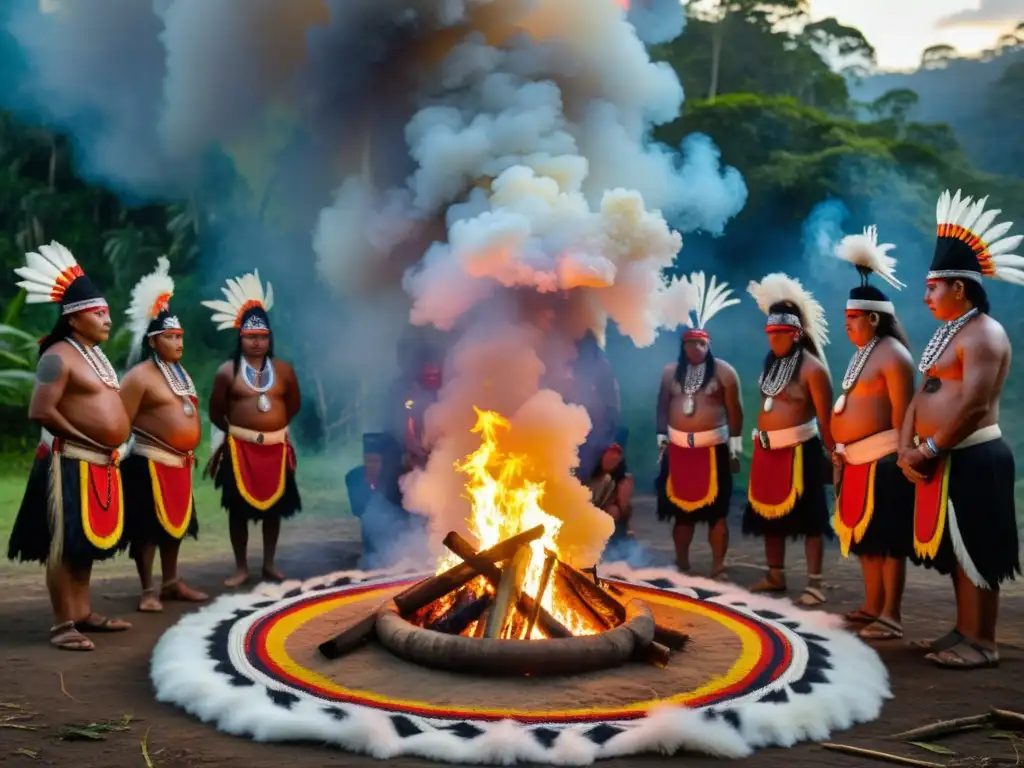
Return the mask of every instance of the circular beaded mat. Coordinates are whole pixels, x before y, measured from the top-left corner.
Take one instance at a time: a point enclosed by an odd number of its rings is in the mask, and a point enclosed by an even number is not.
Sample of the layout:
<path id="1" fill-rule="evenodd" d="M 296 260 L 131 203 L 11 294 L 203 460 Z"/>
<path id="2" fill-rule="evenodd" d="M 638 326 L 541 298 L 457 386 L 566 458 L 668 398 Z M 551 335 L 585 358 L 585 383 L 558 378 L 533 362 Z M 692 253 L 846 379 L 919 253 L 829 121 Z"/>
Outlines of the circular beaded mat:
<path id="1" fill-rule="evenodd" d="M 608 566 L 602 572 L 630 597 L 644 599 L 659 622 L 690 635 L 690 641 L 663 669 L 636 662 L 615 669 L 559 678 L 494 678 L 447 673 L 404 662 L 374 643 L 332 662 L 318 655 L 317 645 L 425 575 L 339 573 L 306 582 L 261 587 L 251 594 L 223 597 L 168 629 L 153 652 L 152 677 L 159 700 L 175 704 L 226 732 L 263 741 L 320 741 L 384 759 L 412 754 L 447 762 L 508 764 L 515 761 L 583 766 L 597 759 L 635 753 L 689 751 L 728 757 L 748 756 L 753 749 L 827 738 L 831 731 L 878 718 L 883 700 L 890 697 L 886 670 L 875 652 L 842 628 L 839 618 L 797 608 L 790 602 L 756 596 L 735 587 L 661 570 L 636 571 Z"/>

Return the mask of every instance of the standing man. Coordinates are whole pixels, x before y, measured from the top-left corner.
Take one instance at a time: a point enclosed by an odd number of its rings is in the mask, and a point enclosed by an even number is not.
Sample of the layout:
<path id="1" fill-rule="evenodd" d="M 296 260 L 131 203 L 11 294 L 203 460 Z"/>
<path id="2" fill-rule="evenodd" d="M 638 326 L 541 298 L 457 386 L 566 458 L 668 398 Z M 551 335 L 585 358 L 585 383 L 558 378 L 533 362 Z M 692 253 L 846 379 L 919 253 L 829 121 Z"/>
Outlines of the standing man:
<path id="1" fill-rule="evenodd" d="M 661 451 L 660 474 L 656 484 L 658 500 L 657 512 L 659 520 L 674 520 L 673 534 L 677 567 L 684 573 L 690 572 L 690 548 L 696 523 L 708 523 L 708 537 L 713 559 L 711 578 L 724 578 L 729 535 L 727 519 L 733 488 L 732 474 L 738 471 L 742 440 L 743 413 L 739 377 L 732 366 L 712 353 L 710 336 L 706 328 L 708 321 L 724 309 L 739 303 L 725 283 L 717 284 L 713 275 L 708 285 L 703 271 L 689 276 L 696 292 L 696 323 L 682 335 L 678 361 L 664 368 L 658 397 L 657 432 Z"/>
<path id="2" fill-rule="evenodd" d="M 1015 461 L 999 427 L 999 401 L 1011 362 L 1011 347 L 1004 328 L 989 315 L 989 302 L 981 280 L 986 277 L 1024 285 L 1024 257 L 1012 254 L 1024 236 L 1006 236 L 1010 223 L 995 223 L 1000 210 L 985 210 L 986 197 L 978 201 L 945 191 L 937 204 L 937 243 L 927 280 L 925 301 L 935 318 L 943 322 L 925 349 L 918 366 L 925 378 L 911 403 L 901 431 L 900 465 L 908 478 L 916 484 L 912 560 L 952 577 L 957 609 L 956 625 L 946 636 L 922 645 L 932 651 L 925 657 L 941 668 L 974 669 L 999 666 L 996 635 L 1000 583 L 1021 573 L 1014 497 Z"/>
<path id="3" fill-rule="evenodd" d="M 16 270 L 29 303 L 57 303 L 62 313 L 50 334 L 41 341 L 35 386 L 28 415 L 54 437 L 40 444 L 9 542 L 8 559 L 45 563 L 47 586 L 56 623 L 50 630 L 50 645 L 62 650 L 91 651 L 95 645 L 81 633 L 125 631 L 131 624 L 94 613 L 91 608 L 90 581 L 93 562 L 113 557 L 123 547 L 124 509 L 121 491 L 120 460 L 130 433 L 130 421 L 118 394 L 118 375 L 98 345 L 108 340 L 111 326 L 108 304 L 68 250 L 55 241 L 26 256 L 26 266 Z"/>
<path id="4" fill-rule="evenodd" d="M 142 590 L 138 610 L 142 612 L 161 612 L 164 599 L 203 603 L 208 596 L 187 586 L 178 575 L 178 552 L 185 535 L 197 538 L 198 526 L 194 506 L 192 475 L 195 462 L 194 451 L 201 441 L 201 424 L 195 385 L 182 365 L 183 331 L 180 322 L 168 309 L 174 290 L 167 257 L 159 257 L 156 271 L 142 278 L 134 288 L 127 313 L 134 338 L 128 364 L 143 359 L 128 372 L 121 386 L 121 397 L 132 424 L 134 440 L 132 452 L 122 465 L 127 512 L 127 528 L 131 545 L 130 554 L 136 563 Z M 153 585 L 152 574 L 155 555 L 159 548 L 163 583 L 158 591 Z"/>
<path id="5" fill-rule="evenodd" d="M 228 281 L 222 291 L 226 300 L 201 302 L 214 311 L 213 320 L 220 329 L 235 329 L 238 334 L 236 349 L 231 359 L 221 365 L 215 376 L 209 410 L 210 421 L 227 436 L 215 451 L 207 471 L 214 476 L 215 487 L 222 488 L 222 506 L 228 511 L 230 536 L 236 564 L 236 572 L 223 583 L 232 589 L 248 581 L 249 574 L 247 555 L 249 521 L 263 521 L 263 580 L 280 581 L 286 577 L 274 564 L 281 521 L 301 510 L 301 500 L 295 480 L 296 457 L 288 436 L 288 426 L 301 407 L 301 396 L 298 382 L 292 366 L 274 356 L 273 338 L 268 313 L 273 305 L 272 287 L 268 282 L 265 294 L 257 271 Z"/>
<path id="6" fill-rule="evenodd" d="M 846 306 L 846 333 L 856 349 L 842 382 L 842 391 L 834 404 L 831 427 L 836 446 L 837 502 L 834 523 L 843 555 L 855 554 L 860 558 L 865 594 L 863 606 L 845 615 L 849 622 L 863 625 L 858 634 L 866 640 L 902 639 L 901 605 L 912 524 L 913 488 L 897 466 L 900 429 L 914 391 L 914 371 L 909 344 L 896 316 L 894 305 L 882 291 L 867 282 L 872 272 L 898 290 L 904 286 L 894 276 L 895 260 L 887 254 L 892 244 L 878 245 L 876 227 L 868 227 L 863 234 L 845 237 L 836 248 L 837 257 L 857 267 L 862 283 L 851 290 Z"/>
<path id="7" fill-rule="evenodd" d="M 743 532 L 764 537 L 768 570 L 767 577 L 751 588 L 756 592 L 786 592 L 785 563 L 786 538 L 804 538 L 809 582 L 796 602 L 805 606 L 818 606 L 826 601 L 821 587 L 824 533 L 831 534 L 830 517 L 824 486 L 830 479 L 830 466 L 821 447 L 833 450 L 830 422 L 832 406 L 832 385 L 822 350 L 828 341 L 824 310 L 798 281 L 780 272 L 767 275 L 760 283 L 750 282 L 748 290 L 767 317 L 765 329 L 770 348 L 759 380 L 763 403 L 753 435 L 754 445 L 748 489 L 748 502 L 743 521 Z"/>

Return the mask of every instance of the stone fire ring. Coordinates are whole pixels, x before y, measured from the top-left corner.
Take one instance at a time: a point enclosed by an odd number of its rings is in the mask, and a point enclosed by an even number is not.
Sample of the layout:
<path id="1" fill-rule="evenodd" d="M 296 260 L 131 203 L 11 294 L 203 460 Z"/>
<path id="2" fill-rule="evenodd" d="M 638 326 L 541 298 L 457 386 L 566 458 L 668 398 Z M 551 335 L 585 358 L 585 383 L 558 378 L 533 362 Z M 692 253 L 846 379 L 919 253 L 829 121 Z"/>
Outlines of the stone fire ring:
<path id="1" fill-rule="evenodd" d="M 601 565 L 601 575 L 622 591 L 622 601 L 637 600 L 650 610 L 658 624 L 689 635 L 689 642 L 664 668 L 636 660 L 622 666 L 563 676 L 458 674 L 407 661 L 375 641 L 337 660 L 325 659 L 317 645 L 377 609 L 431 573 L 333 573 L 304 582 L 260 586 L 251 593 L 226 595 L 184 616 L 161 637 L 153 651 L 150 674 L 157 700 L 175 705 L 226 734 L 262 742 L 288 742 L 334 747 L 387 760 L 411 755 L 446 763 L 588 765 L 597 760 L 646 753 L 694 753 L 726 758 L 744 757 L 763 747 L 789 747 L 801 741 L 823 741 L 839 730 L 877 719 L 890 692 L 887 672 L 876 652 L 844 628 L 842 618 L 732 586 L 660 569 L 633 570 L 618 563 Z M 518 641 L 538 648 L 558 641 Z"/>
<path id="2" fill-rule="evenodd" d="M 389 601 L 378 611 L 375 627 L 377 639 L 386 648 L 400 658 L 431 668 L 487 676 L 532 675 L 570 675 L 615 667 L 626 663 L 638 648 L 645 648 L 653 642 L 656 622 L 651 611 L 641 600 L 631 599 L 625 605 L 625 620 L 614 628 L 592 635 L 541 640 L 478 638 L 446 634 L 417 626 L 401 616 L 394 601 Z"/>

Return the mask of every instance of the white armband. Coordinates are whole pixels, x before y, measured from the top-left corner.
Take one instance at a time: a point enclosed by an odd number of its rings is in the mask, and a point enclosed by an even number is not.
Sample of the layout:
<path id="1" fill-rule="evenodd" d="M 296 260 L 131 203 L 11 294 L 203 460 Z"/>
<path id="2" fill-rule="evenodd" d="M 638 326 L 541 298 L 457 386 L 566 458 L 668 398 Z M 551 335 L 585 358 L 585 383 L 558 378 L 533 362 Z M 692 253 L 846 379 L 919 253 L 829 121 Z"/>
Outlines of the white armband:
<path id="1" fill-rule="evenodd" d="M 741 455 L 743 451 L 742 436 L 738 436 L 730 437 L 728 443 L 730 455 L 734 457 Z"/>
<path id="2" fill-rule="evenodd" d="M 660 432 L 657 436 L 657 444 L 660 449 L 667 445 L 669 441 L 668 435 Z"/>

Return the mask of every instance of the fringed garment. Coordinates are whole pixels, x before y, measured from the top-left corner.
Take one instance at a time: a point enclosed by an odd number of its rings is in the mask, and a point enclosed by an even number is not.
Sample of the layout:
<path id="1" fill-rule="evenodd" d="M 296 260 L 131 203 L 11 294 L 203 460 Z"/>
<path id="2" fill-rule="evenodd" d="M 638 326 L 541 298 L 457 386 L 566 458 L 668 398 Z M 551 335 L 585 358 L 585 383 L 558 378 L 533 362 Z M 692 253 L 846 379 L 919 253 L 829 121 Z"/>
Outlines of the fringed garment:
<path id="1" fill-rule="evenodd" d="M 211 459 L 209 473 L 213 475 L 216 487 L 222 490 L 221 504 L 229 513 L 239 515 L 253 521 L 276 517 L 287 518 L 301 511 L 302 505 L 295 478 L 296 456 L 285 429 L 274 433 L 259 433 L 231 426 L 228 434 Z"/>
<path id="2" fill-rule="evenodd" d="M 37 451 L 24 496 L 9 540 L 8 559 L 40 563 L 61 562 L 74 567 L 85 567 L 93 562 L 108 559 L 124 549 L 128 543 L 124 528 L 124 500 L 120 467 L 120 450 L 102 453 L 91 447 L 57 438 L 51 447 L 42 442 Z"/>
<path id="3" fill-rule="evenodd" d="M 169 448 L 150 445 L 136 441 L 134 453 L 121 464 L 126 503 L 126 528 L 131 546 L 130 556 L 137 557 L 142 546 L 151 545 L 161 546 L 181 541 L 187 536 L 198 538 L 198 526 L 193 493 L 193 481 L 194 455 L 174 452 Z"/>
<path id="4" fill-rule="evenodd" d="M 676 524 L 690 525 L 698 523 L 713 523 L 726 517 L 730 506 L 733 489 L 733 482 L 728 445 L 728 427 L 700 433 L 684 433 L 670 429 L 670 441 L 662 458 L 659 476 L 656 482 L 657 502 L 657 515 L 660 520 L 674 520 Z"/>
<path id="5" fill-rule="evenodd" d="M 948 576 L 958 564 L 974 584 L 984 589 L 991 589 L 1021 573 L 1014 493 L 1015 463 L 1011 449 L 1002 437 L 998 425 L 976 431 L 953 450 L 940 457 L 928 482 L 916 485 L 911 560 Z"/>

